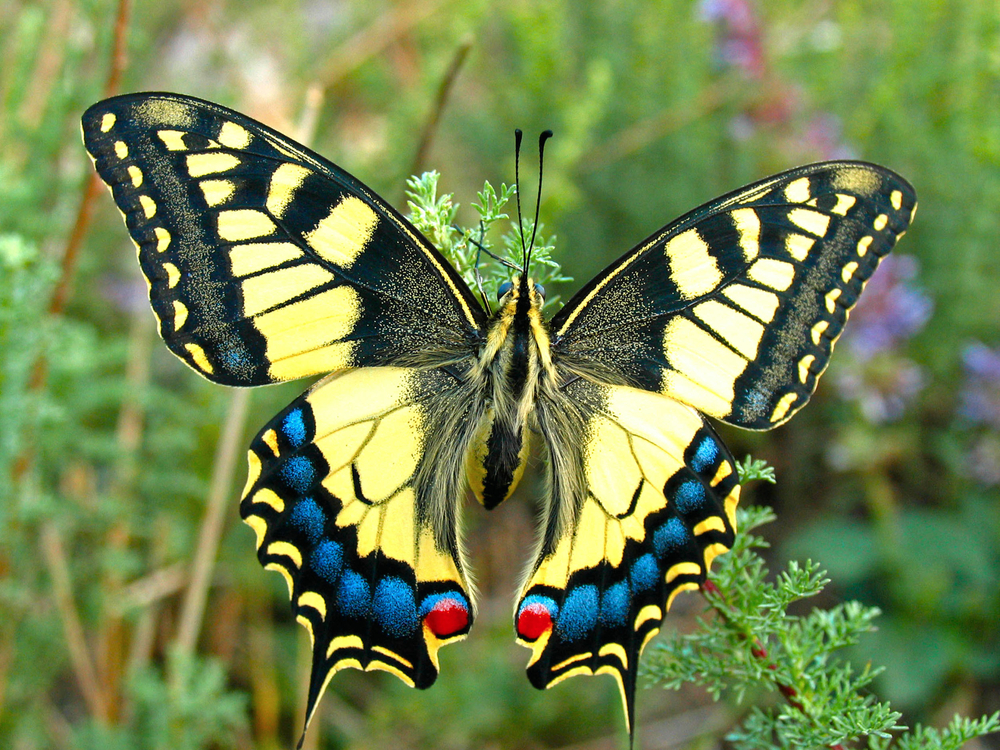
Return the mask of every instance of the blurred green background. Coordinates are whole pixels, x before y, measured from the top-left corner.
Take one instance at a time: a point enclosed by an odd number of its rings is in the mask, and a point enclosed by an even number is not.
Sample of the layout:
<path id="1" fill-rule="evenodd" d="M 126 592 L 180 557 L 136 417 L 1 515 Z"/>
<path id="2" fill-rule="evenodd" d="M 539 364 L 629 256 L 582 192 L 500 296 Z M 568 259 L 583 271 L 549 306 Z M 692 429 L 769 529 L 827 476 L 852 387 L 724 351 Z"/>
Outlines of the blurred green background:
<path id="1" fill-rule="evenodd" d="M 775 561 L 809 557 L 823 562 L 833 579 L 828 602 L 853 597 L 884 609 L 879 631 L 863 641 L 851 658 L 888 667 L 876 688 L 913 724 L 1000 709 L 1000 36 L 1000 8 L 984 0 L 660 0 L 233 2 L 55 0 L 0 3 L 0 652 L 0 747 L 23 748 L 288 748 L 300 730 L 309 657 L 308 637 L 291 619 L 283 580 L 257 566 L 250 531 L 236 521 L 246 445 L 261 425 L 305 386 L 293 383 L 240 396 L 200 379 L 159 345 L 132 247 L 106 190 L 87 198 L 91 166 L 79 139 L 79 114 L 108 93 L 164 88 L 232 106 L 312 145 L 402 208 L 405 177 L 434 167 L 469 223 L 476 189 L 513 179 L 512 131 L 551 129 L 541 216 L 565 271 L 577 280 L 556 291 L 565 298 L 611 260 L 680 213 L 751 180 L 809 161 L 857 157 L 890 166 L 912 181 L 921 200 L 916 223 L 870 284 L 811 406 L 775 433 L 723 432 L 735 454 L 767 459 L 777 469 L 778 485 L 749 489 L 745 502 L 773 505 L 780 521 L 769 528 Z M 528 481 L 521 497 L 488 515 L 476 506 L 466 512 L 469 544 L 482 594 L 479 622 L 468 643 L 442 651 L 442 675 L 431 692 L 410 691 L 389 675 L 346 672 L 334 677 L 305 745 L 309 748 L 617 748 L 626 742 L 612 680 L 573 680 L 542 694 L 522 675 L 528 652 L 512 643 L 511 608 L 535 513 Z M 746 707 L 714 703 L 698 691 L 639 693 L 641 747 L 713 747 Z M 687 629 L 702 604 L 692 594 L 679 599 L 668 622 Z"/>

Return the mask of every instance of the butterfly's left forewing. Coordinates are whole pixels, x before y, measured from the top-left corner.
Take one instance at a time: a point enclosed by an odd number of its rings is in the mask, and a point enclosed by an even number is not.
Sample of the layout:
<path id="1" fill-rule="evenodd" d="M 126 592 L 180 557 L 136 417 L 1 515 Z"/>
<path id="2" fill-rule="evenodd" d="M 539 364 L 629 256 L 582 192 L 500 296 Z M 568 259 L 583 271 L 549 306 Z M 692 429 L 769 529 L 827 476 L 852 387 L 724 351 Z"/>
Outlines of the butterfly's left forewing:
<path id="1" fill-rule="evenodd" d="M 568 384 L 559 398 L 539 409 L 541 427 L 553 468 L 551 507 L 543 525 L 541 545 L 514 615 L 519 642 L 533 650 L 527 673 L 535 687 L 549 687 L 573 675 L 609 673 L 616 678 L 622 693 L 628 722 L 632 726 L 635 683 L 640 653 L 659 627 L 676 594 L 703 583 L 712 559 L 732 546 L 739 489 L 734 459 L 699 413 L 692 408 L 661 395 L 623 386 L 602 385 L 581 379 Z"/>
<path id="2" fill-rule="evenodd" d="M 150 288 L 150 300 L 164 339 L 171 351 L 209 379 L 227 385 L 252 386 L 320 374 L 344 368 L 396 363 L 417 356 L 426 360 L 468 350 L 486 321 L 483 311 L 456 272 L 412 226 L 371 190 L 329 161 L 262 124 L 216 104 L 176 94 L 148 93 L 120 96 L 96 104 L 83 115 L 84 142 L 124 217 Z"/>
<path id="3" fill-rule="evenodd" d="M 259 561 L 266 567 L 282 573 L 288 584 L 293 610 L 312 637 L 314 654 L 307 721 L 333 673 L 347 667 L 390 671 L 411 686 L 426 688 L 438 674 L 438 648 L 466 636 L 473 619 L 470 587 L 461 557 L 457 533 L 458 472 L 451 470 L 454 487 L 441 478 L 450 468 L 427 465 L 429 453 L 450 436 L 441 432 L 444 412 L 463 409 L 461 400 L 455 401 L 456 379 L 440 370 L 382 367 L 350 370 L 320 382 L 273 419 L 251 443 L 249 476 L 241 507 L 242 519 L 256 531 Z M 459 455 L 460 444 L 444 448 Z"/>

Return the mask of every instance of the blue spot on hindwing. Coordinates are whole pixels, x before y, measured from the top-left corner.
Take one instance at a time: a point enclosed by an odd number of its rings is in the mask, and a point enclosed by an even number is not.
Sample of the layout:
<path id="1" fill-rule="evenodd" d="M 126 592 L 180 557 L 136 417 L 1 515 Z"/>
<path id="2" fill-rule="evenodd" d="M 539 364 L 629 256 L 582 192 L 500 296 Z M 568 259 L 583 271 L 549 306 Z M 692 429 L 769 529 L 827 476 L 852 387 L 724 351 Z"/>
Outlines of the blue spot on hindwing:
<path id="1" fill-rule="evenodd" d="M 597 622 L 599 601 L 597 587 L 588 583 L 578 587 L 569 592 L 564 601 L 556 625 L 557 632 L 566 642 L 572 642 L 587 636 L 594 628 Z"/>
<path id="2" fill-rule="evenodd" d="M 337 607 L 344 615 L 357 618 L 369 617 L 371 606 L 371 598 L 369 582 L 353 570 L 346 570 L 341 577 L 339 586 L 337 590 Z"/>
<path id="3" fill-rule="evenodd" d="M 609 627 L 619 626 L 624 624 L 628 615 L 630 599 L 628 584 L 624 581 L 620 581 L 606 588 L 601 597 L 601 601 L 599 618 L 602 625 Z"/>
<path id="4" fill-rule="evenodd" d="M 662 559 L 685 546 L 691 539 L 690 533 L 679 518 L 674 517 L 668 520 L 653 533 L 653 544 L 657 557 Z"/>
<path id="5" fill-rule="evenodd" d="M 329 539 L 325 539 L 320 542 L 312 552 L 310 556 L 310 565 L 315 572 L 330 583 L 334 583 L 339 575 L 343 564 L 343 550 L 341 545 Z"/>
<path id="6" fill-rule="evenodd" d="M 307 440 L 307 432 L 305 422 L 301 408 L 296 408 L 286 414 L 282 422 L 281 429 L 284 436 L 293 448 L 298 448 L 305 444 Z"/>
<path id="7" fill-rule="evenodd" d="M 281 477 L 292 490 L 300 494 L 304 494 L 309 491 L 314 481 L 316 473 L 311 461 L 306 456 L 296 455 L 288 458 L 282 465 L 280 471 Z"/>
<path id="8" fill-rule="evenodd" d="M 706 500 L 706 493 L 704 485 L 699 481 L 693 479 L 684 481 L 677 486 L 672 497 L 670 498 L 673 502 L 678 513 L 685 515 L 691 513 L 701 507 Z"/>
<path id="9" fill-rule="evenodd" d="M 297 529 L 305 534 L 311 544 L 315 544 L 324 531 L 326 519 L 326 515 L 316 502 L 313 497 L 307 496 L 298 502 L 292 510 L 289 516 L 289 522 Z"/>
<path id="10" fill-rule="evenodd" d="M 437 593 L 426 596 L 421 602 L 419 609 L 419 614 L 421 618 L 426 616 L 438 603 L 447 599 L 454 600 L 469 611 L 470 606 L 467 598 L 459 590 L 454 590 L 446 593 Z"/>
<path id="11" fill-rule="evenodd" d="M 659 568 L 655 559 L 652 554 L 646 553 L 641 556 L 632 563 L 630 575 L 633 589 L 638 592 L 646 591 L 655 587 L 658 581 L 660 573 Z"/>
<path id="12" fill-rule="evenodd" d="M 695 471 L 699 473 L 704 472 L 715 463 L 719 454 L 719 449 L 715 441 L 711 436 L 706 434 L 702 439 L 689 461 L 689 466 Z"/>
<path id="13" fill-rule="evenodd" d="M 392 637 L 405 638 L 413 633 L 418 625 L 415 597 L 413 588 L 399 577 L 387 576 L 380 581 L 376 587 L 372 603 L 375 618 L 385 632 Z"/>

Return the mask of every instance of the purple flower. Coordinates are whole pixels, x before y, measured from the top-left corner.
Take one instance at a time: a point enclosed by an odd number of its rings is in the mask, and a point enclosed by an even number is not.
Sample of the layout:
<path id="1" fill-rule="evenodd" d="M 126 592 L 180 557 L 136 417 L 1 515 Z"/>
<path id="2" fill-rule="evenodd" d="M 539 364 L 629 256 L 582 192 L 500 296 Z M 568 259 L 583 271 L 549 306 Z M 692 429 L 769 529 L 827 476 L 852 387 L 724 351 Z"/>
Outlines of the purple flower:
<path id="1" fill-rule="evenodd" d="M 965 382 L 960 395 L 959 413 L 973 422 L 987 425 L 1000 430 L 1000 351 L 991 348 L 979 342 L 975 342 L 965 347 L 963 354 L 963 364 L 965 372 Z"/>
<path id="2" fill-rule="evenodd" d="M 865 361 L 878 353 L 892 350 L 921 330 L 931 315 L 933 304 L 928 295 L 913 284 L 919 268 L 917 260 L 911 256 L 891 255 L 884 259 L 867 284 L 865 292 L 851 314 L 851 323 L 847 328 L 843 337 L 844 343 L 858 359 Z"/>

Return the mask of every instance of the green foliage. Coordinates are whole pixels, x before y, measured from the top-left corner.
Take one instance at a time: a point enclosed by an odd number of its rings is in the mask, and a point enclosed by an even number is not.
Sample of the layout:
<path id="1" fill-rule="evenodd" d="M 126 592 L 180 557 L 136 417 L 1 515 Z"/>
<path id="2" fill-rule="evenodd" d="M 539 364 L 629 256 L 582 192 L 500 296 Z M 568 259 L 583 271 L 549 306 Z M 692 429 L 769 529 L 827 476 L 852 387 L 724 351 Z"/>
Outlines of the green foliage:
<path id="1" fill-rule="evenodd" d="M 803 566 L 793 560 L 773 578 L 758 550 L 769 547 L 766 541 L 750 532 L 776 519 L 769 509 L 751 507 L 738 511 L 739 532 L 732 551 L 721 559 L 703 590 L 713 616 L 700 619 L 696 632 L 680 635 L 651 649 L 645 663 L 645 675 L 666 688 L 677 689 L 686 682 L 703 685 L 716 700 L 725 695 L 739 704 L 751 704 L 740 726 L 728 734 L 727 739 L 740 749 L 839 747 L 865 740 L 870 748 L 886 749 L 894 734 L 906 729 L 898 723 L 902 715 L 870 693 L 872 681 L 883 670 L 868 663 L 858 669 L 842 658 L 840 651 L 858 644 L 862 636 L 875 630 L 874 622 L 881 611 L 853 601 L 801 615 L 789 612 L 799 602 L 819 595 L 829 582 L 819 564 L 808 560 Z M 956 719 L 947 731 L 918 729 L 911 733 L 899 734 L 892 746 L 901 749 L 957 747 L 967 740 L 1000 730 L 1000 715 L 973 721 Z"/>

